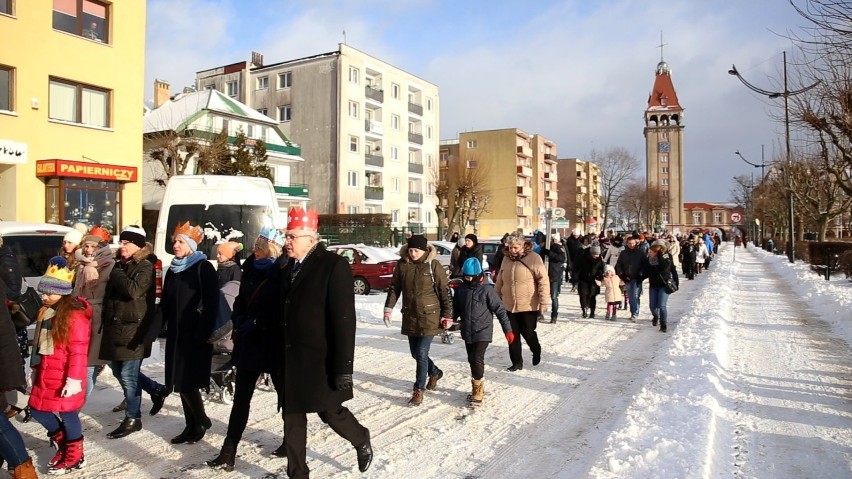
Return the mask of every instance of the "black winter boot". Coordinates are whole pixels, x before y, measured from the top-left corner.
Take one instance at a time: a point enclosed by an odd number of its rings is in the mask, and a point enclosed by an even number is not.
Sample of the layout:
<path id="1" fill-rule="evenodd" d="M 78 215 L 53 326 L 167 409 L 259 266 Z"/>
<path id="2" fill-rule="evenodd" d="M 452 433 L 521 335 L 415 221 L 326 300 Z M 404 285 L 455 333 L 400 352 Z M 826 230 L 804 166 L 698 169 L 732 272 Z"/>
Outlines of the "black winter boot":
<path id="1" fill-rule="evenodd" d="M 142 424 L 141 419 L 136 419 L 128 417 L 125 417 L 121 424 L 114 430 L 107 435 L 108 438 L 113 439 L 122 438 L 134 432 L 140 431 L 142 428 Z"/>
<path id="2" fill-rule="evenodd" d="M 230 438 L 226 437 L 219 454 L 214 460 L 207 461 L 207 465 L 212 468 L 219 469 L 230 472 L 234 469 L 236 451 L 237 443 Z"/>
<path id="3" fill-rule="evenodd" d="M 660 321 L 660 327 L 659 331 L 662 332 L 667 332 L 667 327 L 666 322 L 662 321 Z"/>

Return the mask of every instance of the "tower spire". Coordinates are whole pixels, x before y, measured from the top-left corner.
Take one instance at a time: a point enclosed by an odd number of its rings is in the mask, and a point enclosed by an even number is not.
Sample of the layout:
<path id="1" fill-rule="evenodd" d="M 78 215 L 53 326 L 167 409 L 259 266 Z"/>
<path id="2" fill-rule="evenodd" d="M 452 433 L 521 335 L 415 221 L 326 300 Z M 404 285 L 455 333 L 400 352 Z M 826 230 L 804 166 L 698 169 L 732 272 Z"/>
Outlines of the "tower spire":
<path id="1" fill-rule="evenodd" d="M 661 29 L 660 36 L 660 44 L 657 46 L 661 49 L 660 55 L 661 53 L 660 62 L 664 62 L 663 49 L 663 47 L 667 45 L 668 44 L 663 43 L 663 32 Z"/>

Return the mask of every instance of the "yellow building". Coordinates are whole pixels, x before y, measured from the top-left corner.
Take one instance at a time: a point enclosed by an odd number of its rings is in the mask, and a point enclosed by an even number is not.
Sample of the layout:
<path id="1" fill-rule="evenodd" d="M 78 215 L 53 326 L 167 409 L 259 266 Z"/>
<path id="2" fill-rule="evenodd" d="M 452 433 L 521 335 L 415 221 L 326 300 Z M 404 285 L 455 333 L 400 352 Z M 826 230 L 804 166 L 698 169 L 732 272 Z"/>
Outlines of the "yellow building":
<path id="1" fill-rule="evenodd" d="M 583 234 L 603 231 L 603 210 L 601 202 L 601 183 L 600 170 L 597 164 L 575 158 L 567 158 L 558 160 L 557 167 L 560 180 L 559 189 L 560 193 L 558 205 L 566 210 L 565 219 L 569 222 L 567 227 L 560 229 L 560 232 L 565 233 L 578 227 Z"/>
<path id="2" fill-rule="evenodd" d="M 448 218 L 453 218 L 453 193 L 466 184 L 482 191 L 483 212 L 473 221 L 469 222 L 462 234 L 473 232 L 482 238 L 498 238 L 507 232 L 522 231 L 528 234 L 539 228 L 544 228 L 544 215 L 539 214 L 540 210 L 557 207 L 556 144 L 540 135 L 530 135 L 519 129 L 504 129 L 461 133 L 458 140 L 445 140 L 440 143 L 440 182 L 448 186 L 449 198 L 440 198 Z M 453 230 L 452 224 L 443 225 Z"/>
<path id="3" fill-rule="evenodd" d="M 137 175 L 142 161 L 142 130 L 146 1 L 111 2 L 98 0 L 0 0 L 0 94 L 0 219 L 70 224 L 77 222 L 105 226 L 114 235 L 124 226 L 141 220 L 141 184 Z"/>

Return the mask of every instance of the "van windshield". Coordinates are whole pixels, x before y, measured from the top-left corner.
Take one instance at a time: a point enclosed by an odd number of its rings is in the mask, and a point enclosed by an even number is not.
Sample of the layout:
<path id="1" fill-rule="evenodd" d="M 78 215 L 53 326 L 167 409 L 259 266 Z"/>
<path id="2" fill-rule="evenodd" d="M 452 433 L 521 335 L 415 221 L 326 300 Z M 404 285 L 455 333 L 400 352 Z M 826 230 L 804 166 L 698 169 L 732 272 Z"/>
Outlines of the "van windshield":
<path id="1" fill-rule="evenodd" d="M 200 225 L 204 231 L 204 238 L 198 249 L 206 254 L 209 259 L 216 259 L 216 242 L 220 240 L 232 240 L 243 244 L 245 252 L 244 257 L 251 254 L 251 248 L 261 229 L 265 225 L 271 224 L 272 212 L 269 206 L 261 205 L 234 205 L 230 204 L 216 205 L 188 204 L 188 205 L 172 205 L 168 213 L 168 238 L 164 249 L 169 254 L 174 254 L 171 235 L 177 225 L 188 221 L 193 225 Z"/>

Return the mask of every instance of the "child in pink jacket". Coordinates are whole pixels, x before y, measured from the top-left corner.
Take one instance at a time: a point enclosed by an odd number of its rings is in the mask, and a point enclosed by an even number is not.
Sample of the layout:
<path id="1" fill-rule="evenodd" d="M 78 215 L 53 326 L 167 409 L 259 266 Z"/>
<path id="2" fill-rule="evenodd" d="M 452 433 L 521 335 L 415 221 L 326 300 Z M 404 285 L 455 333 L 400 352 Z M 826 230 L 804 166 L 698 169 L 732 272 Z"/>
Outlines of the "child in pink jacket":
<path id="1" fill-rule="evenodd" d="M 607 305 L 606 320 L 616 321 L 616 314 L 622 299 L 622 292 L 620 288 L 621 280 L 615 273 L 615 269 L 610 265 L 606 265 L 602 285 L 605 289 L 605 298 Z"/>
<path id="2" fill-rule="evenodd" d="M 52 444 L 57 447 L 57 453 L 48 463 L 50 474 L 63 474 L 81 468 L 85 465 L 83 450 L 83 439 L 79 413 L 85 401 L 85 386 L 92 307 L 82 298 L 71 295 L 74 273 L 67 268 L 67 261 L 61 257 L 54 257 L 36 289 L 42 294 L 43 305 L 39 313 L 33 343 L 31 362 L 33 373 L 33 386 L 29 401 L 32 417 L 46 429 Z"/>

